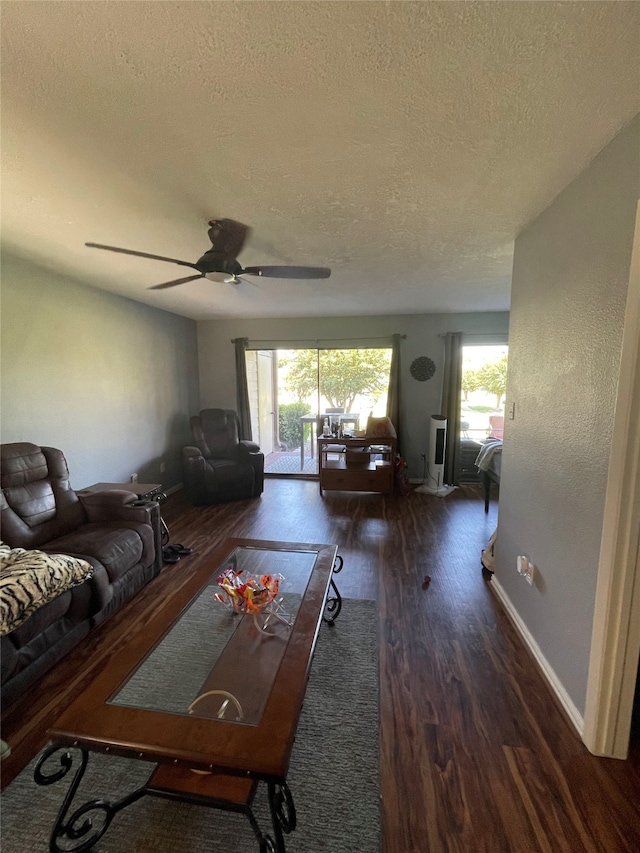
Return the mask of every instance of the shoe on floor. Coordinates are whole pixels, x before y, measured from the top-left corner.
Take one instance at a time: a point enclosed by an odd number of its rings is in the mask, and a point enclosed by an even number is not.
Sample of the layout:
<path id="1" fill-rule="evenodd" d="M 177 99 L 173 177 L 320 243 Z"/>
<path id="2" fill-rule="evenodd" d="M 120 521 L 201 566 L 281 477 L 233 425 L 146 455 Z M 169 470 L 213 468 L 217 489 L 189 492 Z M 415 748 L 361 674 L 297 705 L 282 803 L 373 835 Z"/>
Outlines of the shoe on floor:
<path id="1" fill-rule="evenodd" d="M 192 553 L 192 549 L 178 543 L 179 544 L 173 544 L 166 546 L 166 549 L 175 554 L 180 555 L 188 555 Z"/>
<path id="2" fill-rule="evenodd" d="M 166 546 L 162 549 L 163 555 L 163 561 L 166 563 L 177 563 L 180 559 L 180 555 L 171 550 L 171 546 Z"/>

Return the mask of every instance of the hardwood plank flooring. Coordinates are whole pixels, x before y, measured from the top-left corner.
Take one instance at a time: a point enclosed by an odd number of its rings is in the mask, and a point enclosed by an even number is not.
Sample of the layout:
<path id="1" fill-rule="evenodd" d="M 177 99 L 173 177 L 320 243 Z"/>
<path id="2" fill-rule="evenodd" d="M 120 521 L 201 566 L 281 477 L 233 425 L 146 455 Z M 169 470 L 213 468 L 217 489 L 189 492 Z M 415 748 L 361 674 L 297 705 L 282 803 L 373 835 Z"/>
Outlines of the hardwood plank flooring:
<path id="1" fill-rule="evenodd" d="M 268 479 L 262 499 L 200 508 L 188 507 L 180 493 L 162 507 L 174 541 L 193 547 L 193 554 L 165 567 L 159 577 L 43 678 L 37 689 L 2 712 L 3 737 L 12 745 L 12 755 L 2 763 L 3 786 L 7 784 L 45 743 L 47 726 L 124 642 L 135 624 L 147 621 L 160 601 L 190 576 L 223 538 L 233 535 L 264 539 L 337 543 L 346 564 L 338 582 L 344 596 L 379 599 L 382 834 L 384 853 L 625 853 L 640 850 L 640 737 L 634 736 L 628 761 L 601 759 L 590 755 L 567 721 L 481 573 L 479 556 L 497 521 L 496 503 L 485 516 L 480 486 L 467 485 L 445 498 L 413 493 L 407 497 L 331 492 L 320 498 L 316 481 Z"/>

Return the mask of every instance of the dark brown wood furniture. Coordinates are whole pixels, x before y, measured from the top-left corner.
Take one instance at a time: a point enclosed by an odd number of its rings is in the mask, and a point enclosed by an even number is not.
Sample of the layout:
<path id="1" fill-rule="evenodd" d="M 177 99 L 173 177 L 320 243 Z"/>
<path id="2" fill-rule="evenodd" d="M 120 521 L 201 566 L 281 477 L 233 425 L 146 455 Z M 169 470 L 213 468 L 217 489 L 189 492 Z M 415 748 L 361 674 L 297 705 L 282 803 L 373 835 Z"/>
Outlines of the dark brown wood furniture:
<path id="1" fill-rule="evenodd" d="M 318 437 L 318 454 L 320 494 L 327 490 L 366 491 L 388 494 L 393 493 L 394 477 L 394 460 L 396 449 L 396 437 L 374 438 L 369 437 L 357 438 Z"/>
<path id="2" fill-rule="evenodd" d="M 499 487 L 500 481 L 500 473 L 492 470 L 479 470 L 479 477 L 483 487 L 484 497 L 484 512 L 488 514 L 489 508 L 491 487 L 493 483 Z"/>
<path id="3" fill-rule="evenodd" d="M 479 477 L 483 487 L 485 500 L 485 513 L 488 513 L 489 507 L 491 485 L 496 484 L 499 488 L 501 476 L 502 451 L 503 447 L 502 440 L 488 439 L 477 458 Z"/>
<path id="4" fill-rule="evenodd" d="M 35 777 L 38 784 L 49 784 L 75 770 L 75 776 L 52 833 L 50 850 L 90 849 L 104 833 L 114 815 L 144 795 L 164 797 L 246 813 L 263 851 L 285 852 L 284 835 L 296 827 L 295 806 L 286 781 L 290 758 L 321 620 L 332 622 L 340 611 L 340 598 L 331 576 L 342 567 L 336 546 L 228 538 L 211 557 L 129 640 L 48 731 L 51 743 L 36 767 Z M 285 621 L 272 622 L 265 637 L 260 619 L 234 614 L 213 598 L 220 589 L 216 579 L 230 564 L 258 576 L 267 573 L 283 575 Z M 111 753 L 157 764 L 146 784 L 117 802 L 92 801 L 73 811 L 72 801 L 91 752 Z M 250 808 L 259 782 L 267 783 L 275 839 L 261 832 Z M 77 829 L 89 815 L 99 818 L 81 832 Z M 80 751 L 80 764 L 76 767 L 71 746 Z M 51 770 L 56 752 L 61 760 L 58 768 Z"/>

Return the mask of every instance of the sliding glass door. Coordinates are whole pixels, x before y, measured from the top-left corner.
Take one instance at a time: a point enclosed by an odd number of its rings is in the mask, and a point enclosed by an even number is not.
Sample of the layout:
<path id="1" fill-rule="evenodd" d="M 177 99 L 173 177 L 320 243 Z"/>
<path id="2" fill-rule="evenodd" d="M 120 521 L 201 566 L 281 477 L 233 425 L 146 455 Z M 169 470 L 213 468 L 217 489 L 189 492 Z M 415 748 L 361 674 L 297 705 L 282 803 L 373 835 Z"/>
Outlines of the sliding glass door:
<path id="1" fill-rule="evenodd" d="M 265 453 L 265 474 L 295 476 L 317 475 L 316 439 L 325 419 L 339 421 L 345 430 L 365 429 L 369 415 L 380 416 L 386 414 L 391 358 L 391 348 L 381 348 L 256 350 L 247 352 L 247 371 L 251 404 L 253 435 Z"/>

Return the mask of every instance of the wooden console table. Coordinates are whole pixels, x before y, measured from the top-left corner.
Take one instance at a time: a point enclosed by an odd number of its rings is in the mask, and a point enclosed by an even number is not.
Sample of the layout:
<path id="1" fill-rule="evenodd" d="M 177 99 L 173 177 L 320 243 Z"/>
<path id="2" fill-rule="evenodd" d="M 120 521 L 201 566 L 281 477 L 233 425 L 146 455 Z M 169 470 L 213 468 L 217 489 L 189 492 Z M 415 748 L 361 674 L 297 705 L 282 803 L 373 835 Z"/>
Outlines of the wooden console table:
<path id="1" fill-rule="evenodd" d="M 346 438 L 318 437 L 318 455 L 320 494 L 325 490 L 368 491 L 389 494 L 393 493 L 394 479 L 394 461 L 396 449 L 396 438 L 387 437 L 383 438 Z"/>

